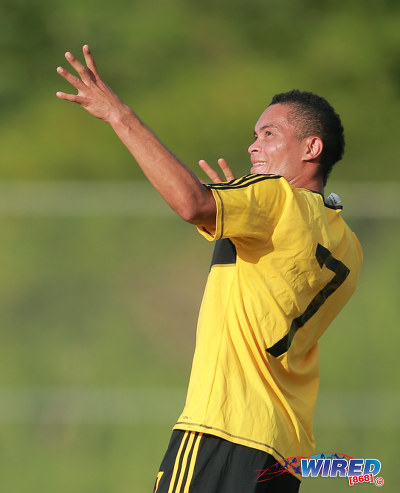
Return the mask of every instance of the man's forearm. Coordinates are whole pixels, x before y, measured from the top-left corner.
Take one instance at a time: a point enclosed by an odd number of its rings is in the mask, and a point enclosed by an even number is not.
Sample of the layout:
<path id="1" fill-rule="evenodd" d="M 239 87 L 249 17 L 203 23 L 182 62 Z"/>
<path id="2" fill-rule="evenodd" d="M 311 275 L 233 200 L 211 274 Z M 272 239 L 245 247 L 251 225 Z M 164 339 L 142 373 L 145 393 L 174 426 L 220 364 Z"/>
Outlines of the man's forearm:
<path id="1" fill-rule="evenodd" d="M 165 147 L 157 137 L 137 116 L 129 107 L 121 103 L 120 107 L 114 112 L 109 122 L 117 135 L 133 156 L 150 182 L 174 211 L 187 221 L 201 225 L 209 214 L 211 192 L 204 186 L 193 172 L 186 166 L 170 151 Z"/>

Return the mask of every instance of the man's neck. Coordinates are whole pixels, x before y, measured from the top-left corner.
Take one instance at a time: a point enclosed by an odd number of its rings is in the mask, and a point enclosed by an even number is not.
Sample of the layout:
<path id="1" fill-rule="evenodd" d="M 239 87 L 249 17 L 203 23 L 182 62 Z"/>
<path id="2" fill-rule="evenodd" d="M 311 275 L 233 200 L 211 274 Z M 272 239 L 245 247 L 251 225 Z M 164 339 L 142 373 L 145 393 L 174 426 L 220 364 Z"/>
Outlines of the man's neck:
<path id="1" fill-rule="evenodd" d="M 324 192 L 324 187 L 323 183 L 322 178 L 318 177 L 307 178 L 303 176 L 299 176 L 288 180 L 291 185 L 295 188 L 303 188 L 311 191 L 321 193 L 323 196 Z"/>

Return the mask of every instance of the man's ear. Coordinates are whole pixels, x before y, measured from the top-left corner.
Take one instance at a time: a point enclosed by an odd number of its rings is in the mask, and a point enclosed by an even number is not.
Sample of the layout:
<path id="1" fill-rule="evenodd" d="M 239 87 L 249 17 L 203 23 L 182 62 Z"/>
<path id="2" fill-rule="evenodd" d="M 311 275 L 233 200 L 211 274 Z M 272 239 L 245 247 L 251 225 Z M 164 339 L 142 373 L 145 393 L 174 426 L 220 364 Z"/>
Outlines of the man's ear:
<path id="1" fill-rule="evenodd" d="M 311 136 L 304 139 L 304 145 L 303 160 L 308 161 L 318 160 L 322 153 L 323 149 L 323 142 L 321 138 L 317 136 Z"/>

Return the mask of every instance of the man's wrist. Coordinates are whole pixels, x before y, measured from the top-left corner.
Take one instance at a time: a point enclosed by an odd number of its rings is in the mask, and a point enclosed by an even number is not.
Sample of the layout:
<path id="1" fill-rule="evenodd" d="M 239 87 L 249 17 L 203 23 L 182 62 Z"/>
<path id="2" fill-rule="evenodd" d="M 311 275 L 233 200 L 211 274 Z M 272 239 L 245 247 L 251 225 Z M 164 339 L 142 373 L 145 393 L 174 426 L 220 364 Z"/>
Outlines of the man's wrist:
<path id="1" fill-rule="evenodd" d="M 114 109 L 109 119 L 109 123 L 115 131 L 130 128 L 136 124 L 140 121 L 131 108 L 123 103 L 117 107 L 119 108 Z"/>

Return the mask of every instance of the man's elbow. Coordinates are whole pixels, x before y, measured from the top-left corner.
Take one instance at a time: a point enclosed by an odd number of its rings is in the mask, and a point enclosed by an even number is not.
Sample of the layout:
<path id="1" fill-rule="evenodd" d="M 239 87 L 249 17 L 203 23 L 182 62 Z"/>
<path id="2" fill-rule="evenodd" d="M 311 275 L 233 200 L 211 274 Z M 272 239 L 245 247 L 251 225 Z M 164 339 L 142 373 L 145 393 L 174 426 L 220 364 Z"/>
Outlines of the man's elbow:
<path id="1" fill-rule="evenodd" d="M 205 225 L 215 224 L 215 221 L 217 209 L 215 200 L 211 191 L 202 186 L 201 190 L 202 194 L 193 193 L 178 197 L 180 199 L 175 201 L 176 207 L 173 207 L 176 213 L 185 221 L 198 226 L 200 225 L 204 226 Z"/>
<path id="2" fill-rule="evenodd" d="M 200 202 L 194 201 L 187 201 L 176 211 L 181 218 L 187 222 L 198 226 L 215 225 L 216 215 L 216 204 L 214 199 L 211 195 L 208 200 Z"/>
<path id="3" fill-rule="evenodd" d="M 192 224 L 197 225 L 201 225 L 205 222 L 209 222 L 209 218 L 216 216 L 210 210 L 206 208 L 206 209 L 199 207 L 195 205 L 184 204 L 182 208 L 178 211 L 176 211 L 181 218 L 185 221 Z"/>

